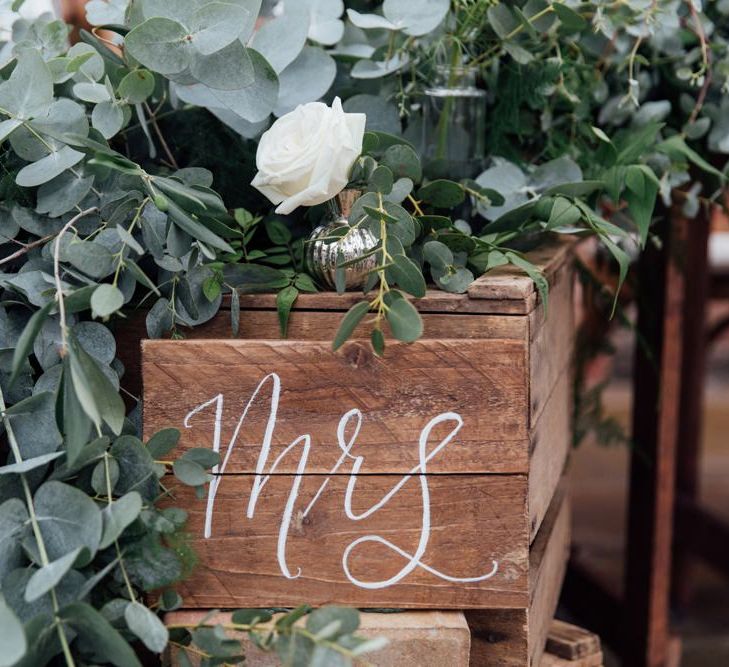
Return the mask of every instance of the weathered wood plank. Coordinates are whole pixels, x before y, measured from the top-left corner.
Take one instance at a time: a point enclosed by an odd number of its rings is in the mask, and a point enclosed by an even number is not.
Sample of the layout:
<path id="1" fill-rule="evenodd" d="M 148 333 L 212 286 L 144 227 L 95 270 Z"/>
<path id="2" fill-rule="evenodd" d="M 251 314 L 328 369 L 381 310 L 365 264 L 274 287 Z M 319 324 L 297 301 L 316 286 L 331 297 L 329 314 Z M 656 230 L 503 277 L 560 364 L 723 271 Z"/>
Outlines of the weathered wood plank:
<path id="1" fill-rule="evenodd" d="M 269 461 L 274 461 L 294 440 L 308 434 L 312 442 L 305 473 L 329 473 L 342 456 L 342 448 L 354 440 L 351 453 L 338 472 L 347 474 L 355 456 L 364 457 L 361 473 L 408 473 L 420 465 L 420 438 L 425 437 L 425 451 L 430 452 L 453 431 L 452 440 L 426 465 L 429 473 L 464 472 L 526 473 L 529 469 L 529 435 L 526 431 L 527 420 L 526 353 L 524 343 L 510 340 L 457 341 L 443 340 L 391 346 L 386 359 L 378 359 L 367 345 L 351 342 L 335 354 L 326 342 L 246 341 L 145 341 L 144 346 L 144 425 L 148 435 L 163 427 L 175 426 L 183 431 L 180 451 L 192 447 L 213 447 L 227 457 L 225 473 L 256 473 L 260 451 L 270 442 Z M 298 456 L 286 456 L 277 464 L 276 473 L 298 472 Z M 537 433 L 545 447 L 562 447 L 550 435 Z M 254 402 L 241 421 L 250 398 L 256 395 Z M 429 431 L 431 420 L 441 421 Z M 554 409 L 567 409 L 558 402 Z"/>
<path id="2" fill-rule="evenodd" d="M 495 315 L 424 313 L 422 317 L 424 324 L 423 340 L 444 339 L 507 339 L 526 340 L 528 324 L 527 318 Z M 344 313 L 331 311 L 315 311 L 294 309 L 290 315 L 287 340 L 328 340 L 334 337 Z M 252 308 L 241 311 L 238 339 L 281 339 L 277 311 Z M 187 339 L 226 339 L 233 338 L 229 311 L 222 310 L 210 321 L 185 333 Z M 352 339 L 370 339 L 371 327 L 365 320 L 353 332 Z"/>
<path id="3" fill-rule="evenodd" d="M 532 311 L 538 300 L 537 289 L 532 280 L 520 269 L 512 265 L 506 265 L 497 268 L 476 279 L 469 288 L 467 292 L 469 299 L 474 300 L 509 301 L 522 304 L 522 315 Z M 571 259 L 576 240 L 570 237 L 557 237 L 529 252 L 526 256 L 545 276 L 551 285 L 554 281 L 554 276 Z"/>
<path id="4" fill-rule="evenodd" d="M 529 648 L 530 665 L 535 666 L 539 664 L 546 643 L 547 637 L 557 606 L 569 556 L 571 519 L 569 500 L 566 493 L 566 483 L 561 483 L 544 523 L 550 529 L 550 533 L 539 533 L 532 546 L 530 554 L 530 567 L 529 571 L 531 599 L 528 620 Z"/>
<path id="5" fill-rule="evenodd" d="M 200 608 L 317 605 L 333 603 L 367 607 L 447 608 L 464 609 L 478 607 L 525 608 L 529 605 L 529 564 L 526 507 L 526 478 L 522 475 L 434 475 L 403 478 L 392 475 L 331 476 L 313 475 L 273 475 L 267 480 L 251 509 L 250 501 L 256 479 L 254 475 L 225 475 L 218 486 L 209 526 L 210 538 L 204 539 L 207 502 L 195 499 L 193 493 L 172 483 L 176 503 L 189 511 L 188 529 L 200 563 L 191 577 L 178 586 L 186 605 Z M 488 576 L 481 581 L 457 581 L 449 580 Z M 425 551 L 415 560 L 419 543 Z"/>
<path id="6" fill-rule="evenodd" d="M 547 640 L 546 649 L 549 653 L 567 660 L 574 660 L 599 653 L 601 649 L 600 639 L 596 634 L 578 626 L 559 620 L 555 619 L 550 628 Z"/>
<path id="7" fill-rule="evenodd" d="M 573 358 L 575 329 L 574 323 L 573 280 L 574 273 L 571 266 L 565 265 L 556 277 L 556 282 L 550 293 L 549 306 L 546 314 L 543 308 L 536 309 L 529 315 L 530 325 L 529 364 L 530 388 L 530 424 L 534 425 L 541 415 L 558 379 L 571 364 Z"/>
<path id="8" fill-rule="evenodd" d="M 532 540 L 536 536 L 552 500 L 563 473 L 572 442 L 572 374 L 565 370 L 560 377 L 531 435 L 531 450 L 529 464 L 529 512 Z"/>
<path id="9" fill-rule="evenodd" d="M 569 506 L 564 491 L 566 484 L 563 479 L 531 550 L 529 570 L 530 601 L 528 607 L 518 610 L 503 610 L 487 609 L 466 611 L 466 616 L 472 631 L 471 667 L 535 667 L 546 642 L 546 633 L 557 605 L 569 548 Z"/>

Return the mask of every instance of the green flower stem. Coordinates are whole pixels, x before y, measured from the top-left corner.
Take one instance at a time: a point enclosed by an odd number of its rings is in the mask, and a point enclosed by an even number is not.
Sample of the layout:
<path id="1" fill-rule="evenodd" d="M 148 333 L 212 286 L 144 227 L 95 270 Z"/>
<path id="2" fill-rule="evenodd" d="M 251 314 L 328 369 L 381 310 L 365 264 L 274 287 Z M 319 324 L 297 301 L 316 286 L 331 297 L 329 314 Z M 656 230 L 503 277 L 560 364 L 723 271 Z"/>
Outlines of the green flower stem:
<path id="1" fill-rule="evenodd" d="M 387 281 L 385 272 L 391 258 L 387 250 L 387 224 L 384 216 L 380 216 L 380 236 L 382 256 L 381 260 L 380 267 L 377 271 L 379 279 L 379 287 L 377 296 L 370 303 L 370 309 L 377 311 L 375 316 L 374 325 L 376 329 L 381 329 L 382 320 L 389 309 L 384 300 L 385 295 L 390 289 Z M 378 192 L 379 205 L 377 210 L 381 213 L 387 213 L 384 209 L 382 194 Z"/>
<path id="2" fill-rule="evenodd" d="M 448 96 L 445 101 L 444 108 L 440 115 L 436 132 L 437 139 L 436 158 L 441 159 L 446 157 L 449 124 L 455 102 L 454 96 Z M 448 88 L 453 88 L 456 82 L 457 76 L 456 71 L 462 61 L 462 56 L 459 48 L 457 44 L 453 44 L 452 47 L 450 61 L 450 69 L 448 83 Z"/>
<path id="3" fill-rule="evenodd" d="M 43 567 L 47 566 L 50 561 L 35 511 L 31 490 L 24 473 L 20 473 L 20 478 L 24 493 L 29 517 Z M 54 622 L 67 666 L 68 667 L 76 667 L 65 632 L 59 617 L 60 607 L 56 593 L 55 586 L 49 590 L 54 614 Z M 11 422 L 6 413 L 7 408 L 2 390 L 0 387 L 0 411 L 10 447 L 16 462 L 20 464 L 23 460 L 14 432 Z"/>

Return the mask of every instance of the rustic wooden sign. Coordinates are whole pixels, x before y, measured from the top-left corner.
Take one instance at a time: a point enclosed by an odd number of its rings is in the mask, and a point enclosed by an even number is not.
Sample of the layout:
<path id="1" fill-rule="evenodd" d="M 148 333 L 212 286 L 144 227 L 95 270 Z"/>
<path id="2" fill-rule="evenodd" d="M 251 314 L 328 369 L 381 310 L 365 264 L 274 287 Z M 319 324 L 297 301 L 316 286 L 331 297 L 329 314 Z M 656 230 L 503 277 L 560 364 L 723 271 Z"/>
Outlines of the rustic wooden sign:
<path id="1" fill-rule="evenodd" d="M 275 311 L 268 312 L 265 300 L 248 304 L 241 314 L 242 340 L 204 339 L 221 330 L 224 315 L 194 332 L 199 340 L 143 342 L 144 420 L 146 435 L 172 425 L 182 430 L 180 449 L 208 447 L 223 457 L 204 500 L 183 488 L 174 488 L 175 497 L 189 512 L 188 528 L 201 561 L 192 578 L 180 585 L 186 605 L 200 608 L 340 603 L 363 607 L 528 609 L 534 596 L 529 550 L 552 502 L 569 446 L 569 351 L 572 332 L 571 271 L 563 260 L 548 271 L 552 285 L 548 320 L 523 286 L 512 300 L 519 308 L 498 302 L 494 314 L 488 311 L 489 285 L 469 315 L 427 311 L 443 307 L 440 301 L 420 304 L 430 337 L 409 345 L 390 345 L 385 360 L 375 357 L 367 343 L 354 340 L 335 353 L 329 341 L 316 340 L 322 319 L 340 317 L 325 310 L 294 310 L 291 322 L 292 340 L 275 340 Z M 444 305 L 467 314 L 469 296 Z"/>

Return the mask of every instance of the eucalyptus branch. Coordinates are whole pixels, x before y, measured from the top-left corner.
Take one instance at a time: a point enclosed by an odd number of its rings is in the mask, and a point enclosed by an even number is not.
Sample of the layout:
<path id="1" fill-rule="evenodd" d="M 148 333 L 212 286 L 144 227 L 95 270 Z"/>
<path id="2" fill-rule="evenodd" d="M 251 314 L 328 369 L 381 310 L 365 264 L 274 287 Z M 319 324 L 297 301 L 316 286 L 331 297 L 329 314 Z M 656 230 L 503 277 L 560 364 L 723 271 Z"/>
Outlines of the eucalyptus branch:
<path id="1" fill-rule="evenodd" d="M 26 244 L 22 244 L 22 248 L 17 251 L 0 260 L 0 265 L 9 263 L 27 253 L 34 248 L 44 245 L 47 241 L 51 240 L 57 235 L 55 234 L 48 235 Z"/>
<path id="2" fill-rule="evenodd" d="M 44 540 L 36 514 L 32 494 L 25 473 L 20 473 L 20 479 L 25 499 L 26 506 L 31 523 L 33 533 L 37 544 L 42 566 L 47 566 L 50 562 Z M 67 666 L 68 667 L 75 667 L 75 663 L 71 653 L 69 643 L 59 616 L 60 608 L 54 585 L 49 591 L 54 615 L 54 622 Z M 7 436 L 8 441 L 16 463 L 23 463 L 23 458 L 10 419 L 7 414 L 7 408 L 1 386 L 0 389 L 0 412 Z"/>
<path id="3" fill-rule="evenodd" d="M 66 317 L 62 282 L 60 274 L 60 242 L 64 234 L 76 224 L 82 218 L 98 211 L 98 208 L 94 207 L 82 211 L 68 221 L 57 235 L 54 245 L 54 277 L 56 289 L 56 298 L 58 305 L 61 335 L 61 344 L 60 355 L 64 357 L 68 349 Z"/>
<path id="4" fill-rule="evenodd" d="M 153 114 L 151 109 L 146 101 L 143 106 L 149 115 L 149 118 L 156 135 L 169 162 L 174 169 L 179 170 L 179 166 L 161 130 L 157 121 L 157 117 Z"/>

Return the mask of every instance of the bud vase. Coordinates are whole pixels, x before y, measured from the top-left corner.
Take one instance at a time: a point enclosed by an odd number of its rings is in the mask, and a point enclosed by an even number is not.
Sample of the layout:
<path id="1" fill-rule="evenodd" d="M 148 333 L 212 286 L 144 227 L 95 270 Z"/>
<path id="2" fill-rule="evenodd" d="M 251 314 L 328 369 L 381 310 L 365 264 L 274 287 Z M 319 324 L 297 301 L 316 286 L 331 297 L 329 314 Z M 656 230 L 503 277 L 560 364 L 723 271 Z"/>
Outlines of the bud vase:
<path id="1" fill-rule="evenodd" d="M 318 283 L 329 289 L 336 289 L 337 264 L 347 262 L 347 266 L 342 268 L 342 276 L 341 285 L 346 289 L 357 289 L 363 287 L 371 270 L 377 266 L 377 254 L 362 257 L 379 243 L 375 236 L 368 230 L 363 227 L 350 227 L 349 218 L 354 202 L 361 196 L 362 191 L 347 188 L 327 203 L 327 213 L 324 220 L 312 233 L 307 241 L 306 252 L 306 267 L 308 272 Z M 361 257 L 361 261 L 353 261 Z"/>
<path id="2" fill-rule="evenodd" d="M 432 171 L 440 176 L 452 179 L 473 178 L 483 170 L 485 158 L 485 142 L 486 92 L 476 87 L 476 70 L 469 66 L 437 66 L 432 84 L 424 90 L 423 111 L 423 133 L 422 142 L 425 157 Z"/>

